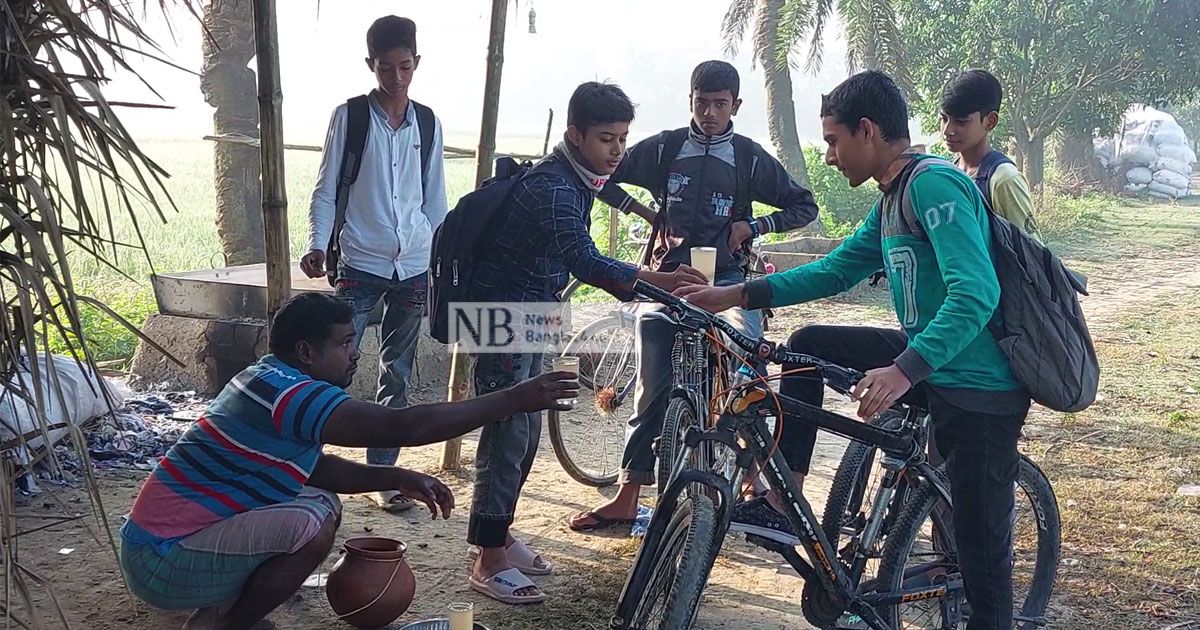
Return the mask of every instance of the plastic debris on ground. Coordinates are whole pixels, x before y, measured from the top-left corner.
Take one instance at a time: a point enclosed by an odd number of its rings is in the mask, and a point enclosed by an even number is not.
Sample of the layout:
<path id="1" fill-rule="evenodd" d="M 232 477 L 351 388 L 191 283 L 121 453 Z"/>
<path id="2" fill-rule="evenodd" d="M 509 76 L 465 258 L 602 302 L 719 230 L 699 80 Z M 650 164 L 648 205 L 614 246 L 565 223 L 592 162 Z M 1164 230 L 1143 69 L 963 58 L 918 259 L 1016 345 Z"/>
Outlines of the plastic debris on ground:
<path id="1" fill-rule="evenodd" d="M 630 536 L 636 538 L 641 538 L 646 535 L 653 513 L 653 509 L 647 506 L 639 505 L 637 514 L 632 525 Z"/>
<path id="2" fill-rule="evenodd" d="M 89 454 L 96 469 L 152 470 L 159 460 L 203 412 L 208 400 L 196 397 L 195 392 L 157 392 L 129 396 L 115 413 L 104 415 L 84 429 Z M 68 482 L 80 474 L 80 461 L 71 445 L 63 443 L 56 446 L 55 455 Z M 43 479 L 56 478 L 44 466 L 38 476 Z"/>
<path id="3" fill-rule="evenodd" d="M 317 588 L 324 587 L 327 581 L 328 575 L 327 573 L 316 573 L 311 575 L 303 582 L 302 586 L 309 588 Z"/>
<path id="4" fill-rule="evenodd" d="M 89 452 L 97 468 L 153 469 L 157 462 L 203 412 L 207 400 L 197 398 L 194 392 L 170 392 L 138 395 L 126 398 L 124 407 L 112 416 L 106 417 L 92 430 L 87 433 Z"/>

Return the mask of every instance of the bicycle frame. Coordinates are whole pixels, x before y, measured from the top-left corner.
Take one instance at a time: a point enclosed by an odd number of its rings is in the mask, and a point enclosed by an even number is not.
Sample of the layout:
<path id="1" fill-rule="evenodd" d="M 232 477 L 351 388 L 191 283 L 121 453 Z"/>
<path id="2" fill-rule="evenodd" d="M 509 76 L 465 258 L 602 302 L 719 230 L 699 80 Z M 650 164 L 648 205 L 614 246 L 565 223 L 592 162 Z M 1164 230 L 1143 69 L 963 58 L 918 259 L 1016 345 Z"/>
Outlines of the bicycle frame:
<path id="1" fill-rule="evenodd" d="M 765 418 L 778 412 L 774 405 L 760 400 L 739 414 L 722 414 L 715 428 L 704 431 L 692 427 L 685 433 L 683 446 L 668 486 L 661 495 L 656 513 L 671 514 L 688 485 L 701 484 L 716 490 L 719 531 L 724 535 L 730 523 L 733 492 L 752 463 L 757 462 L 770 487 L 780 493 L 785 502 L 787 515 L 809 559 L 802 559 L 793 547 L 767 543 L 766 547 L 781 554 L 806 581 L 817 581 L 842 610 L 857 614 L 874 630 L 892 630 L 875 611 L 875 607 L 943 597 L 951 588 L 962 589 L 959 581 L 892 592 L 878 592 L 868 588 L 870 582 L 859 584 L 865 562 L 857 561 L 847 568 L 838 557 L 837 551 L 826 537 L 811 506 L 796 486 L 793 474 L 775 445 Z M 814 423 L 823 430 L 879 447 L 889 461 L 883 489 L 876 497 L 864 542 L 878 535 L 880 522 L 902 472 L 910 469 L 934 486 L 949 504 L 949 483 L 926 462 L 915 435 L 918 426 L 908 422 L 898 430 L 880 429 L 782 395 L 777 398 L 783 413 Z M 641 593 L 630 592 L 644 583 L 651 568 L 641 561 L 643 553 L 653 553 L 664 535 L 669 519 L 655 518 L 651 522 L 632 571 L 618 600 L 617 614 L 611 619 L 612 628 L 625 628 Z M 735 453 L 738 473 L 731 479 L 689 467 L 690 452 L 708 441 L 723 444 Z M 749 446 L 743 447 L 738 437 Z"/>

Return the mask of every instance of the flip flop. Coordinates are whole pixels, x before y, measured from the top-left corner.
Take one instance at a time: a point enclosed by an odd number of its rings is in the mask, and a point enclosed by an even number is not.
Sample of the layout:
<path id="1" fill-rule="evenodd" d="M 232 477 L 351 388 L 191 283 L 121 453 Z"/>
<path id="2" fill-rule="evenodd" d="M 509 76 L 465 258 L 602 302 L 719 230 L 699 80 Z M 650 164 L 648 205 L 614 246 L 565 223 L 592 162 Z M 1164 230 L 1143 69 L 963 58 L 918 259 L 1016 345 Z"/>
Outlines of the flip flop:
<path id="1" fill-rule="evenodd" d="M 506 556 L 512 566 L 527 575 L 538 576 L 544 576 L 551 575 L 554 567 L 546 561 L 524 541 L 516 539 L 513 544 L 506 548 Z M 469 553 L 472 559 L 479 555 L 479 547 L 471 546 Z M 538 560 L 542 561 L 539 567 Z"/>
<path id="2" fill-rule="evenodd" d="M 568 526 L 572 531 L 581 532 L 591 532 L 603 530 L 618 525 L 631 525 L 635 522 L 635 518 L 610 518 L 601 516 L 589 510 L 574 514 L 568 521 Z M 584 518 L 590 518 L 593 522 L 581 525 L 576 525 L 577 521 Z"/>
<path id="3" fill-rule="evenodd" d="M 470 585 L 473 590 L 504 603 L 516 605 L 540 603 L 545 600 L 545 594 L 539 591 L 536 595 L 516 595 L 516 591 L 537 585 L 517 568 L 510 568 L 495 574 L 485 581 L 477 579 L 473 574 L 469 576 Z"/>
<path id="4" fill-rule="evenodd" d="M 369 498 L 381 509 L 386 512 L 395 514 L 409 510 L 416 505 L 416 502 L 398 492 L 393 490 L 370 493 Z"/>

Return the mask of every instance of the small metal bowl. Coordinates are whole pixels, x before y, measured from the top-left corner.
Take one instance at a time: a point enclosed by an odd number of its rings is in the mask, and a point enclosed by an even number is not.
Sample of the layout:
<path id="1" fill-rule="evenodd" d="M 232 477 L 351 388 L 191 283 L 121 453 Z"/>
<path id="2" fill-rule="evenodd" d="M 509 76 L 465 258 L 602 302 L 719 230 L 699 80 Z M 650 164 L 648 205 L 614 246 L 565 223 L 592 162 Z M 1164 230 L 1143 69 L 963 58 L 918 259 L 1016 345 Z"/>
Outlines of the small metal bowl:
<path id="1" fill-rule="evenodd" d="M 413 622 L 404 626 L 399 630 L 449 630 L 449 619 L 445 617 L 441 617 Z M 488 627 L 478 622 L 473 622 L 473 630 L 490 630 Z"/>

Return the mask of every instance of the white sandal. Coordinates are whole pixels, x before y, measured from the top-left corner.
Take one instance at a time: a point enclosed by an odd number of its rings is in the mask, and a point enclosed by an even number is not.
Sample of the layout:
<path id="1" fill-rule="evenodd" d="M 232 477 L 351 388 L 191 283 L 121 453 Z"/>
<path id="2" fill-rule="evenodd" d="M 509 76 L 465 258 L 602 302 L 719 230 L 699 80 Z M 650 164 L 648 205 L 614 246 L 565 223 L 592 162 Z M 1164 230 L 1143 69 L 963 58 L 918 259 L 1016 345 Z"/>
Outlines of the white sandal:
<path id="1" fill-rule="evenodd" d="M 541 592 L 531 595 L 517 595 L 516 591 L 537 586 L 526 575 L 516 568 L 510 568 L 494 575 L 485 581 L 477 579 L 474 574 L 469 576 L 469 581 L 473 590 L 504 603 L 515 605 L 540 603 L 545 600 L 545 594 Z"/>
<path id="2" fill-rule="evenodd" d="M 527 575 L 538 576 L 545 576 L 553 574 L 553 565 L 547 562 L 525 542 L 519 539 L 515 539 L 513 544 L 506 548 L 506 556 L 512 566 Z M 469 553 L 472 560 L 478 556 L 480 549 L 476 546 L 471 546 Z"/>

